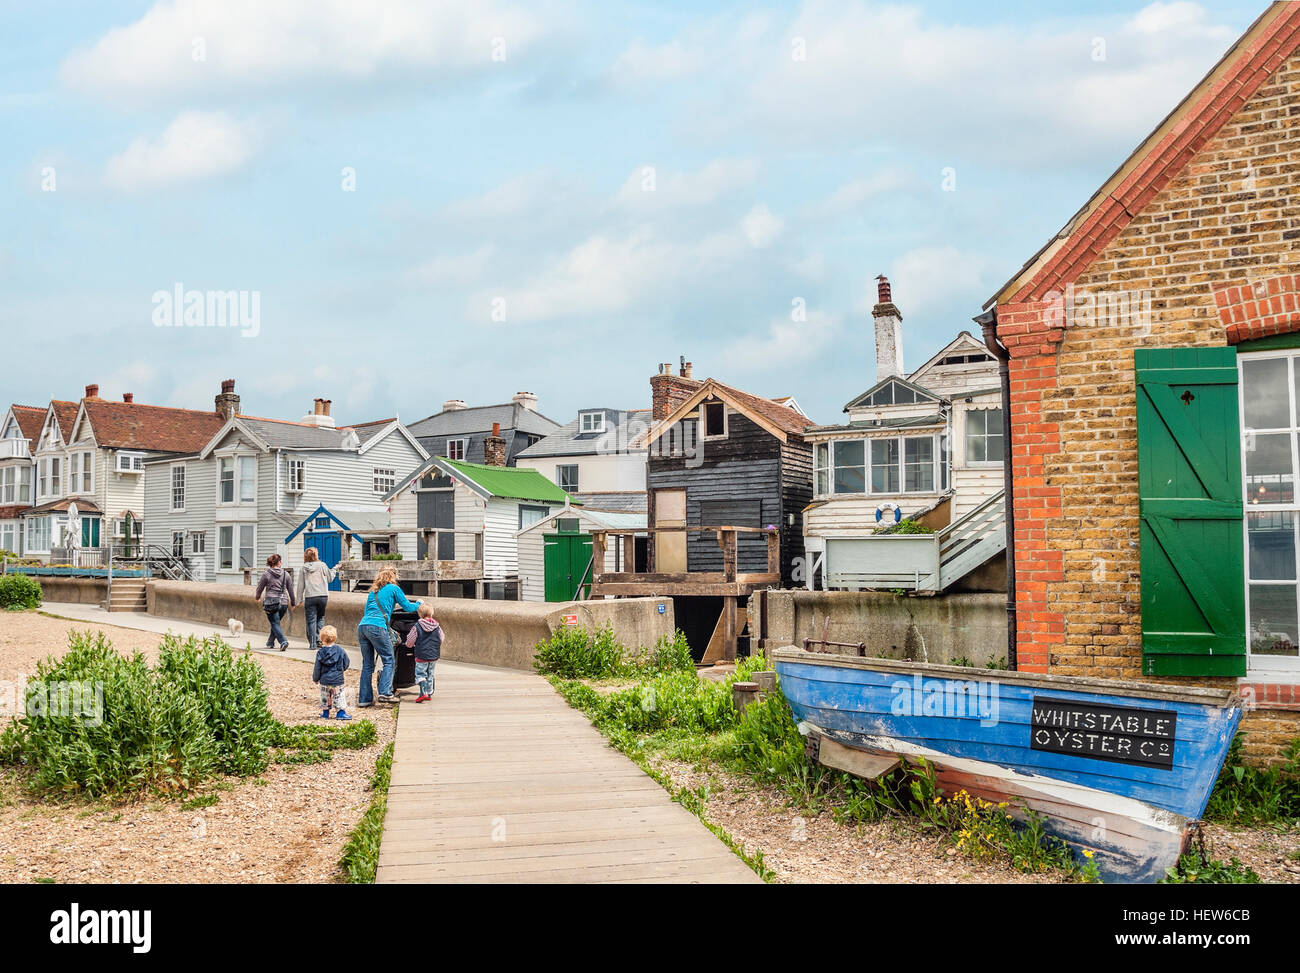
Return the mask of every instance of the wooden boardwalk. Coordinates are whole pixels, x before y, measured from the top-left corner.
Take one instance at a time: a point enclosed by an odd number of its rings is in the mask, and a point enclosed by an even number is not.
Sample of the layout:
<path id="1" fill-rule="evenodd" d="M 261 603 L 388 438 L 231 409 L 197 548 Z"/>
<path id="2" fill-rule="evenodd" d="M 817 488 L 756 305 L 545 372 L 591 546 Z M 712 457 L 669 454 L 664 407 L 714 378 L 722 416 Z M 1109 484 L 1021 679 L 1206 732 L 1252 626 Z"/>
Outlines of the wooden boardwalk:
<path id="1" fill-rule="evenodd" d="M 376 881 L 382 883 L 753 883 L 761 880 L 699 821 L 626 757 L 614 750 L 582 714 L 568 706 L 544 679 L 531 673 L 440 662 L 433 703 L 416 704 L 408 698 L 401 704 L 388 802 Z"/>

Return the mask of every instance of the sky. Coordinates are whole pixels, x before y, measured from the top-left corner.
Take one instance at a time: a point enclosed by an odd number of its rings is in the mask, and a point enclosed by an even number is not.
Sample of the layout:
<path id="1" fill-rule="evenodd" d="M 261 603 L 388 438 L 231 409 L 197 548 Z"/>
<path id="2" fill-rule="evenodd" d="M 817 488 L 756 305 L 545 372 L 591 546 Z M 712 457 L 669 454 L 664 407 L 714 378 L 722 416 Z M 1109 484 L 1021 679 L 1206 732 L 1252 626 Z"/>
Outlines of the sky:
<path id="1" fill-rule="evenodd" d="M 747 4 L 478 0 L 179 0 L 156 3 L 0 0 L 0 402 L 42 404 L 98 383 L 101 396 L 208 409 L 223 379 L 235 378 L 246 414 L 297 419 L 324 396 L 341 422 L 427 417 L 451 397 L 488 405 L 531 390 L 545 415 L 567 423 L 581 407 L 645 408 L 657 362 L 692 361 L 695 372 L 767 396 L 792 394 L 815 420 L 829 424 L 874 378 L 874 277 L 887 273 L 903 318 L 904 367 L 914 370 L 958 334 L 1002 284 L 1057 231 L 1264 10 L 1264 2 L 942 2 L 885 4 L 856 0 Z M 221 297 L 234 291 L 244 317 L 222 317 Z"/>

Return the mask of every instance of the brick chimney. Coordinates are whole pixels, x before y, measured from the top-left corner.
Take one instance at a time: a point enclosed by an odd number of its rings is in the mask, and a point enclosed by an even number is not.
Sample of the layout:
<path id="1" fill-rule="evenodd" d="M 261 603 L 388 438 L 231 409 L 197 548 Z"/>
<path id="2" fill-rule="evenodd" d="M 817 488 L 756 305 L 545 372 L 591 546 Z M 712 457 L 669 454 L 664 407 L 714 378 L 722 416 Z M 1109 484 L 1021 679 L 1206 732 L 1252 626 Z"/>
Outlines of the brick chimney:
<path id="1" fill-rule="evenodd" d="M 89 384 L 85 386 L 84 393 L 84 397 L 90 399 L 97 399 L 99 396 L 99 388 L 98 384 Z"/>
<path id="2" fill-rule="evenodd" d="M 215 398 L 215 411 L 227 419 L 239 415 L 240 397 L 235 392 L 235 379 L 222 380 L 221 391 Z"/>
<path id="3" fill-rule="evenodd" d="M 903 358 L 901 342 L 901 313 L 892 300 L 892 291 L 888 280 L 883 274 L 878 276 L 878 300 L 872 311 L 875 328 L 876 350 L 876 378 L 877 382 L 889 377 L 903 375 Z"/>
<path id="4" fill-rule="evenodd" d="M 128 404 L 132 404 L 134 400 L 133 393 L 128 392 L 123 394 L 123 402 Z"/>
<path id="5" fill-rule="evenodd" d="M 506 467 L 506 441 L 500 434 L 500 422 L 494 422 L 491 435 L 485 438 L 484 445 L 485 460 L 484 465 Z"/>
<path id="6" fill-rule="evenodd" d="M 674 374 L 671 363 L 660 363 L 658 373 L 650 377 L 652 399 L 652 419 L 657 422 L 665 418 L 696 391 L 702 383 L 691 378 L 692 363 L 686 362 L 683 355 L 680 368 L 680 374 Z"/>
<path id="7" fill-rule="evenodd" d="M 320 427 L 333 428 L 335 423 L 331 416 L 331 400 L 317 397 L 313 401 L 313 412 L 309 415 L 303 417 L 300 421 L 305 424 L 314 425 Z"/>

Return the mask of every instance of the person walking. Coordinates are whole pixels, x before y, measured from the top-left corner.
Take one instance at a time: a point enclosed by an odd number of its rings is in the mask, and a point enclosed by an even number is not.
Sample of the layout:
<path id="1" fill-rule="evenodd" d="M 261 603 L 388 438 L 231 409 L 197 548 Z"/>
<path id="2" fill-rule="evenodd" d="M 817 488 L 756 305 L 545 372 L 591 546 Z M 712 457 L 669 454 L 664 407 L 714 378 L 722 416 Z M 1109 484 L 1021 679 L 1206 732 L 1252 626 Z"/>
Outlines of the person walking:
<path id="1" fill-rule="evenodd" d="M 304 550 L 304 563 L 298 574 L 296 586 L 297 600 L 303 607 L 308 648 L 313 651 L 319 648 L 319 633 L 323 625 L 328 600 L 329 586 L 337 577 L 337 571 L 320 561 L 317 548 L 309 547 Z"/>
<path id="2" fill-rule="evenodd" d="M 395 656 L 390 630 L 390 619 L 395 606 L 400 605 L 405 611 L 418 612 L 419 601 L 410 602 L 397 584 L 397 570 L 392 567 L 385 567 L 378 572 L 365 603 L 365 609 L 357 630 L 362 659 L 358 697 L 358 708 L 373 707 L 375 699 L 372 678 L 377 654 L 383 665 L 378 680 L 378 702 L 393 703 L 399 701 L 393 691 L 395 668 Z"/>
<path id="3" fill-rule="evenodd" d="M 291 575 L 281 565 L 281 557 L 276 553 L 267 558 L 267 567 L 259 579 L 254 598 L 261 603 L 270 624 L 270 632 L 266 647 L 274 648 L 277 642 L 282 653 L 288 648 L 289 643 L 282 630 L 280 622 L 296 602 Z"/>

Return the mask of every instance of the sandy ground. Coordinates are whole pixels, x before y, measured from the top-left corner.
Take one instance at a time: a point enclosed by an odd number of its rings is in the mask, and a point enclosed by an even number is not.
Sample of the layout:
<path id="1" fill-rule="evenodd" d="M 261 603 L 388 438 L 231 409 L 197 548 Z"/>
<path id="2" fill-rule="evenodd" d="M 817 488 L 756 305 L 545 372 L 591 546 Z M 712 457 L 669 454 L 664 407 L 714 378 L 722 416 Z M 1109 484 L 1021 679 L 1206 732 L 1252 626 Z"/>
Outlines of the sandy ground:
<path id="1" fill-rule="evenodd" d="M 370 801 L 368 785 L 381 749 L 394 738 L 395 718 L 392 708 L 378 706 L 351 714 L 374 722 L 379 742 L 360 751 L 335 751 L 330 762 L 312 765 L 271 765 L 260 779 L 227 778 L 203 790 L 220 798 L 213 806 L 184 811 L 181 801 L 150 798 L 128 802 L 55 801 L 31 796 L 22 786 L 18 771 L 0 771 L 0 882 L 127 882 L 337 882 L 337 865 L 343 844 Z M 88 626 L 31 613 L 0 613 L 0 681 L 34 673 L 36 661 L 66 650 L 68 633 Z M 319 697 L 307 662 L 257 653 L 255 657 L 266 671 L 272 713 L 285 723 L 319 722 Z M 155 650 L 162 637 L 151 633 L 99 626 L 120 651 Z M 349 703 L 355 706 L 358 675 L 354 668 L 347 673 Z"/>

